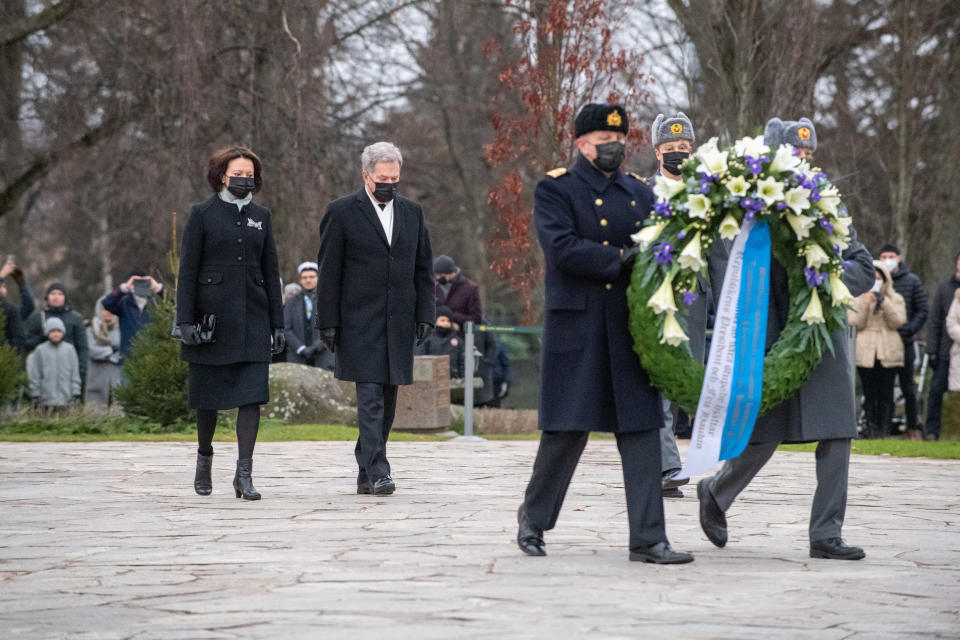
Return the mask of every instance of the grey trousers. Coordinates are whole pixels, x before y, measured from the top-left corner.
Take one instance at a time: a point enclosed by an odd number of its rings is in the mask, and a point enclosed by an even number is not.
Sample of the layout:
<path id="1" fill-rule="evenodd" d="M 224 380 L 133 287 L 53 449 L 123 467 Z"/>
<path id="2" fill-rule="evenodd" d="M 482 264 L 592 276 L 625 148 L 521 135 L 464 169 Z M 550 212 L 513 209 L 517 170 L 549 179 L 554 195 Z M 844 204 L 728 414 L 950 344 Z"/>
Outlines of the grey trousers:
<path id="1" fill-rule="evenodd" d="M 851 439 L 830 439 L 818 441 L 816 452 L 817 488 L 814 495 L 809 526 L 809 535 L 811 542 L 840 536 L 846 508 Z M 707 481 L 706 486 L 722 510 L 726 512 L 737 497 L 775 452 L 779 442 L 749 444 L 739 457 L 726 461 L 718 473 Z"/>
<path id="2" fill-rule="evenodd" d="M 676 415 L 672 404 L 668 399 L 661 395 L 662 411 L 663 409 L 664 426 L 660 431 L 661 467 L 661 471 L 665 474 L 672 471 L 677 471 L 681 468 L 682 464 L 673 428 L 675 423 Z"/>

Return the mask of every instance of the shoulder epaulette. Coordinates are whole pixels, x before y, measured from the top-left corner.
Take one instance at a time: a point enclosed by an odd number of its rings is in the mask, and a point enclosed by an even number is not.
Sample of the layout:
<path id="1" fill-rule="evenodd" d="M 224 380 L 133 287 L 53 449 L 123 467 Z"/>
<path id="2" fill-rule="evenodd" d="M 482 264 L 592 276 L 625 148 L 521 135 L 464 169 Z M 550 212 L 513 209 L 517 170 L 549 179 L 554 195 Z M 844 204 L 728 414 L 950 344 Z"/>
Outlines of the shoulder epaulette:
<path id="1" fill-rule="evenodd" d="M 562 167 L 561 168 L 557 168 L 547 172 L 546 175 L 547 175 L 553 178 L 558 178 L 563 175 L 567 173 L 567 169 Z"/>
<path id="2" fill-rule="evenodd" d="M 630 172 L 627 174 L 634 178 L 649 186 L 649 181 L 648 179 L 637 174 L 633 172 Z"/>

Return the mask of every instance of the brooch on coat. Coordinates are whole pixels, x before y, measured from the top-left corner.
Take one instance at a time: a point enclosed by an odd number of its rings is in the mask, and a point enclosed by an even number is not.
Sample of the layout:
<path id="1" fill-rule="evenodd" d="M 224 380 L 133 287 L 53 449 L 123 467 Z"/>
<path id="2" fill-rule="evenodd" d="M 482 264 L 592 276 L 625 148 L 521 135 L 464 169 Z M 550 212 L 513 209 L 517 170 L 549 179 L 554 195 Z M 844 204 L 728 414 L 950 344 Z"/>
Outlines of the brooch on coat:
<path id="1" fill-rule="evenodd" d="M 252 227 L 262 231 L 262 227 L 263 221 L 258 221 L 256 222 L 252 220 L 252 219 L 248 217 L 247 221 L 247 225 L 248 227 Z"/>

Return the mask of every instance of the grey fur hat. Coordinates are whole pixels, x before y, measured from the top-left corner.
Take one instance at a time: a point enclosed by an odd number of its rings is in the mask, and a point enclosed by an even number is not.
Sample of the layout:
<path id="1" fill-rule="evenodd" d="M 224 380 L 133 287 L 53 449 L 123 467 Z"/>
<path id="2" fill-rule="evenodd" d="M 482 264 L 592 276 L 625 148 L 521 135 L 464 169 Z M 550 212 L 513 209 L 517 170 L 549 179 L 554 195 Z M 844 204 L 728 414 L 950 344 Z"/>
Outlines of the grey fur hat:
<path id="1" fill-rule="evenodd" d="M 667 119 L 662 113 L 657 116 L 651 127 L 651 143 L 654 148 L 663 143 L 679 140 L 688 140 L 692 145 L 695 141 L 695 136 L 692 124 L 688 117 L 683 112 L 678 112 L 676 117 Z"/>
<path id="2" fill-rule="evenodd" d="M 809 148 L 815 151 L 817 147 L 817 137 L 815 128 L 811 120 L 807 118 L 801 118 L 797 121 L 784 121 L 775 117 L 767 122 L 764 131 L 764 142 L 772 147 L 777 147 L 783 144 L 789 144 L 799 148 Z"/>

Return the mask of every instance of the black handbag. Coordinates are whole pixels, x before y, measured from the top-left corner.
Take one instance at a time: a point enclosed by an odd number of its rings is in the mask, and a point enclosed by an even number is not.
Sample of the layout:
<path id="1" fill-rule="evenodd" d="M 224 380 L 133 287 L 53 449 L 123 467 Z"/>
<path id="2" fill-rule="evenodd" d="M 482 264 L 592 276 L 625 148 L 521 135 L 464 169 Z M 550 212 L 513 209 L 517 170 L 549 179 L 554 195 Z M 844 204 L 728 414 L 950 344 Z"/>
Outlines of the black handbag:
<path id="1" fill-rule="evenodd" d="M 194 324 L 200 338 L 201 344 L 207 344 L 216 342 L 216 337 L 217 315 L 210 313 L 201 315 L 201 321 Z M 182 339 L 181 330 L 174 317 L 174 322 L 171 333 L 171 337 L 178 340 Z"/>

